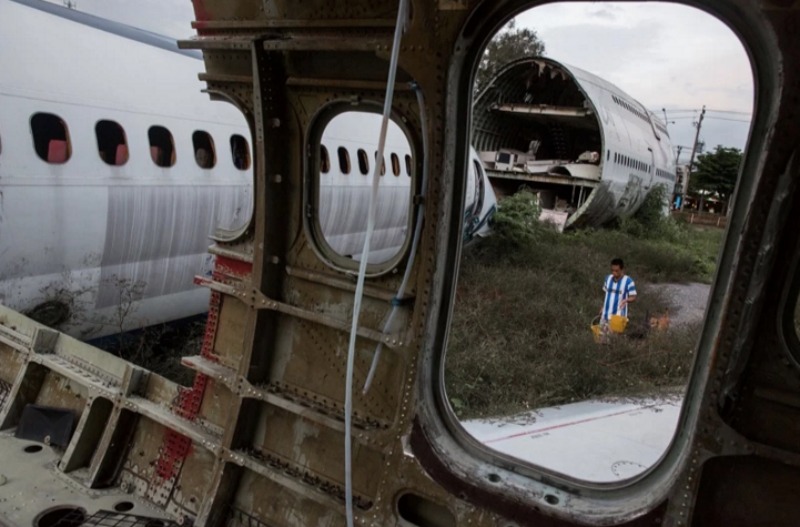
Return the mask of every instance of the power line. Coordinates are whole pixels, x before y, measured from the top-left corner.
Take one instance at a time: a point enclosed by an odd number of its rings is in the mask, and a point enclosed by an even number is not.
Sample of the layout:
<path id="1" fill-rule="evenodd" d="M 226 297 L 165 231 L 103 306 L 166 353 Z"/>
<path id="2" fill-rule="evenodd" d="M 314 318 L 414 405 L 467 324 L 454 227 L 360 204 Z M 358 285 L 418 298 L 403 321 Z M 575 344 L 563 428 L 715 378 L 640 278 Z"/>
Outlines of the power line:
<path id="1" fill-rule="evenodd" d="M 736 114 L 745 115 L 752 115 L 752 112 L 748 112 L 728 110 L 724 110 L 706 109 L 707 112 L 724 113 Z M 666 111 L 670 113 L 687 113 L 685 112 L 697 113 L 701 111 L 698 109 L 672 109 L 666 108 Z"/>
<path id="2" fill-rule="evenodd" d="M 726 118 L 722 117 L 712 116 L 706 116 L 707 119 L 710 119 L 737 122 L 748 123 L 752 122 L 750 121 L 752 120 L 736 119 Z"/>

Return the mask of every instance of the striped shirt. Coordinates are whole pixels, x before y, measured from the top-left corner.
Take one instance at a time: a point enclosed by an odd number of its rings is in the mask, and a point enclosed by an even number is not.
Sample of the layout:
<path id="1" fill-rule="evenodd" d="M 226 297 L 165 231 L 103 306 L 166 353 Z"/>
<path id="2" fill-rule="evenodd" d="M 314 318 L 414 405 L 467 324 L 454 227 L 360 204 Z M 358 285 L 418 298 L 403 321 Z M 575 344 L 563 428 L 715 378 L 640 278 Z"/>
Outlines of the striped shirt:
<path id="1" fill-rule="evenodd" d="M 605 281 L 603 288 L 605 295 L 603 307 L 602 319 L 607 320 L 613 315 L 618 314 L 624 316 L 628 315 L 627 304 L 620 311 L 619 306 L 621 300 L 636 296 L 636 289 L 634 281 L 628 276 L 624 276 L 615 282 L 613 275 L 608 275 Z"/>

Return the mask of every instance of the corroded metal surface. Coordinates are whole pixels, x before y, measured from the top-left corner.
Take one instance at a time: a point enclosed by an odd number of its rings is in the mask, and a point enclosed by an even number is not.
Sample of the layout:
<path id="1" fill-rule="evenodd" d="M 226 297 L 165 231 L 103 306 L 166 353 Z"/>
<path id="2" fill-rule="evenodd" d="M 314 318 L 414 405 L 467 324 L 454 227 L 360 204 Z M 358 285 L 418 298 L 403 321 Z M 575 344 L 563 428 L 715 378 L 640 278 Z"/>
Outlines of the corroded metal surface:
<path id="1" fill-rule="evenodd" d="M 421 153 L 423 132 L 431 141 L 427 157 L 416 155 L 416 175 L 429 168 L 424 229 L 399 327 L 389 335 L 379 335 L 402 273 L 385 272 L 369 278 L 356 351 L 355 386 L 362 386 L 379 340 L 386 344 L 371 391 L 354 397 L 354 498 L 357 525 L 539 525 L 794 525 L 796 515 L 786 514 L 799 498 L 800 346 L 791 319 L 800 282 L 795 280 L 800 230 L 785 227 L 798 217 L 797 115 L 800 109 L 797 63 L 800 15 L 793 3 L 736 1 L 705 6 L 732 24 L 751 50 L 758 89 L 757 116 L 716 281 L 678 436 L 660 463 L 638 479 L 613 486 L 591 486 L 512 461 L 478 447 L 461 433 L 443 395 L 441 368 L 459 256 L 464 180 L 470 124 L 470 72 L 484 42 L 504 20 L 526 4 L 511 1 L 443 0 L 416 3 L 401 47 L 398 83 L 415 82 L 423 96 L 427 118 L 423 123 L 413 90 L 398 91 L 393 113 L 411 131 L 412 151 Z M 211 94 L 237 103 L 250 121 L 255 140 L 256 206 L 253 223 L 238 239 L 218 243 L 216 272 L 205 283 L 215 291 L 202 353 L 183 361 L 197 372 L 193 386 L 184 388 L 64 337 L 52 334 L 15 314 L 0 309 L 0 379 L 10 385 L 0 417 L 3 430 L 16 427 L 23 405 L 41 400 L 73 409 L 81 418 L 70 445 L 55 468 L 87 489 L 119 487 L 170 516 L 202 526 L 344 526 L 343 420 L 347 328 L 352 312 L 352 271 L 333 270 L 314 247 L 305 200 L 318 168 L 313 141 L 318 116 L 332 103 L 381 102 L 397 3 L 372 0 L 330 2 L 195 0 L 197 40 L 182 45 L 203 49 Z"/>

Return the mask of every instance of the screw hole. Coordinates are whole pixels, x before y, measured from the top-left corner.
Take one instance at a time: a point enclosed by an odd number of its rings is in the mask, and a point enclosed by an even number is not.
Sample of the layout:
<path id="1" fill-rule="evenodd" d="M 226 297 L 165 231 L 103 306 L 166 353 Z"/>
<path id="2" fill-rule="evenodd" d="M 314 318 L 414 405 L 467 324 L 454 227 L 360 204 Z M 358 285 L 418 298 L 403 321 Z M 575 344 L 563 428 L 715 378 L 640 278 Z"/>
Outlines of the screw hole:
<path id="1" fill-rule="evenodd" d="M 545 501 L 549 504 L 553 505 L 557 505 L 560 501 L 558 497 L 554 495 L 550 494 L 546 494 L 548 495 L 545 495 Z"/>
<path id="2" fill-rule="evenodd" d="M 126 512 L 131 510 L 134 508 L 134 504 L 132 502 L 126 501 L 116 503 L 113 507 L 116 512 Z"/>
<path id="3" fill-rule="evenodd" d="M 493 483 L 497 483 L 501 480 L 500 476 L 494 473 L 492 473 L 488 475 L 488 477 L 489 481 Z"/>
<path id="4" fill-rule="evenodd" d="M 36 453 L 41 451 L 43 447 L 40 445 L 29 445 L 24 448 L 24 452 L 29 453 Z"/>

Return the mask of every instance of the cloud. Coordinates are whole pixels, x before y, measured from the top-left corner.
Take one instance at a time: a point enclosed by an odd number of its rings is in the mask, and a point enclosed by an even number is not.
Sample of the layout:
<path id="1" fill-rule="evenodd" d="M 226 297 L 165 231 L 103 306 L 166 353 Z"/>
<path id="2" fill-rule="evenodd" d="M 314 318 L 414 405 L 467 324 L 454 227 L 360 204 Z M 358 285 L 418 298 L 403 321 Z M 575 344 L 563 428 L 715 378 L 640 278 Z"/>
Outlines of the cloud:
<path id="1" fill-rule="evenodd" d="M 658 110 L 663 107 L 700 109 L 704 104 L 714 108 L 751 112 L 753 99 L 753 84 L 752 69 L 741 42 L 727 26 L 712 16 L 692 7 L 657 2 L 639 3 L 610 3 L 600 6 L 594 2 L 549 4 L 532 9 L 517 16 L 517 26 L 536 29 L 544 42 L 549 57 L 595 74 L 611 82 L 649 108 Z M 728 127 L 714 125 L 703 131 L 708 143 L 743 148 L 749 126 L 745 123 L 730 123 Z M 688 121 L 669 127 L 675 144 L 692 143 L 695 130 Z"/>
<path id="2" fill-rule="evenodd" d="M 589 14 L 590 16 L 611 21 L 615 21 L 617 19 L 614 13 L 608 9 L 602 8 Z"/>

